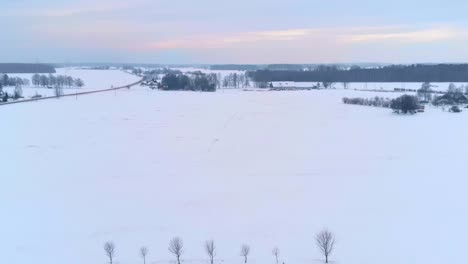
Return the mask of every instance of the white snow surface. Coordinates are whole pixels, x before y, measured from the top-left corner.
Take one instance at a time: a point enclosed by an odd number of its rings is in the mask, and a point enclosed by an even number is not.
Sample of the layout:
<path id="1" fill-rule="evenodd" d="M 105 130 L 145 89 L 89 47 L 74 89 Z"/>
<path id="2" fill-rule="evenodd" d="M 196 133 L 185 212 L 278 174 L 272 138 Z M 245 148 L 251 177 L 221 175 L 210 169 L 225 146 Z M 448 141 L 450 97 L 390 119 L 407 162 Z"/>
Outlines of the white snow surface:
<path id="1" fill-rule="evenodd" d="M 78 92 L 82 92 L 106 89 L 113 87 L 117 87 L 136 82 L 142 78 L 130 74 L 120 70 L 94 70 L 88 69 L 66 68 L 57 68 L 55 75 L 63 75 L 70 76 L 74 78 L 81 78 L 84 82 L 84 86 L 80 88 L 70 88 L 64 87 L 63 90 L 64 94 L 73 94 Z M 22 86 L 23 91 L 23 95 L 26 99 L 36 94 L 36 92 L 44 96 L 54 96 L 54 89 L 50 89 L 33 86 L 31 79 L 34 74 L 8 74 L 8 76 L 25 78 L 30 79 L 31 85 L 27 86 Z M 5 87 L 4 90 L 12 94 L 15 88 L 16 87 Z"/>
<path id="2" fill-rule="evenodd" d="M 204 240 L 215 239 L 218 248 L 217 263 L 241 264 L 240 245 L 246 243 L 252 247 L 249 264 L 274 264 L 271 250 L 275 245 L 281 249 L 280 261 L 293 264 L 320 263 L 322 258 L 315 246 L 314 234 L 326 226 L 337 235 L 337 245 L 331 259 L 336 264 L 415 264 L 466 263 L 466 246 L 468 242 L 468 200 L 466 172 L 468 140 L 468 112 L 452 114 L 430 107 L 422 115 L 393 115 L 389 109 L 341 104 L 341 97 L 370 97 L 382 94 L 347 90 L 330 90 L 287 92 L 253 92 L 231 91 L 212 93 L 182 92 L 160 92 L 139 88 L 117 92 L 6 106 L 0 107 L 2 136 L 0 152 L 2 183 L 0 187 L 0 263 L 17 264 L 103 264 L 107 262 L 102 243 L 112 239 L 116 245 L 115 264 L 140 263 L 138 248 L 146 245 L 150 251 L 147 263 L 169 263 L 174 260 L 167 249 L 169 240 L 176 235 L 184 239 L 183 263 L 208 263 L 203 248 Z"/>

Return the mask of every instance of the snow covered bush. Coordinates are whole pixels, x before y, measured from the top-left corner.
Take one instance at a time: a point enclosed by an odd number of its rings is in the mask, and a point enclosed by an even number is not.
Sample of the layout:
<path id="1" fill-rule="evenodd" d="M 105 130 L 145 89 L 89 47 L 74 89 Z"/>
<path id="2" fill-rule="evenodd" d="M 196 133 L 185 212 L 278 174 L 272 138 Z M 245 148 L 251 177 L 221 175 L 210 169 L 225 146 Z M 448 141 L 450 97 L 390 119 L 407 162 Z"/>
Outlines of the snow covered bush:
<path id="1" fill-rule="evenodd" d="M 449 112 L 458 113 L 462 112 L 462 110 L 457 106 L 452 106 L 449 110 Z"/>
<path id="2" fill-rule="evenodd" d="M 23 98 L 23 91 L 21 86 L 20 85 L 16 85 L 15 89 L 14 90 L 13 98 L 16 100 L 22 98 Z"/>

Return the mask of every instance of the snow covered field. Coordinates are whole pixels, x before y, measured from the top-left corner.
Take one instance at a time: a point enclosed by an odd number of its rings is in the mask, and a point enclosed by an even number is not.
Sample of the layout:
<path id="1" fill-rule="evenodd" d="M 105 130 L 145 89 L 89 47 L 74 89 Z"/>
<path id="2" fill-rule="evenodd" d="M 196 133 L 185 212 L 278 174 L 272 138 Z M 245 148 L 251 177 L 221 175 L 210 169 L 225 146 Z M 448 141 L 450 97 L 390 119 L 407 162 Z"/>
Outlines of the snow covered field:
<path id="1" fill-rule="evenodd" d="M 465 263 L 468 240 L 468 200 L 466 171 L 468 140 L 468 112 L 452 114 L 429 107 L 425 113 L 411 116 L 395 115 L 388 109 L 341 104 L 341 97 L 384 96 L 380 93 L 334 90 L 295 92 L 251 92 L 231 91 L 212 93 L 178 92 L 159 92 L 139 88 L 102 94 L 0 107 L 1 129 L 0 153 L 2 182 L 0 186 L 0 263 L 17 264 L 104 264 L 106 260 L 102 246 L 105 241 L 113 240 L 117 246 L 115 259 L 118 264 L 140 263 L 138 250 L 142 245 L 150 248 L 148 263 L 163 264 L 173 260 L 167 249 L 169 240 L 174 236 L 182 236 L 185 246 L 184 263 L 207 263 L 203 247 L 204 240 L 214 239 L 218 245 L 217 263 L 241 264 L 240 245 L 246 242 L 252 247 L 249 264 L 273 264 L 272 248 L 277 245 L 281 251 L 280 260 L 288 264 L 319 263 L 320 255 L 315 247 L 314 234 L 326 226 L 337 235 L 337 248 L 331 259 L 342 264 L 415 264 Z M 93 88 L 92 81 L 84 79 Z"/>
<path id="2" fill-rule="evenodd" d="M 95 70 L 85 69 L 63 68 L 56 68 L 56 75 L 63 75 L 70 76 L 74 78 L 81 78 L 85 84 L 82 88 L 63 88 L 64 94 L 72 94 L 77 92 L 81 92 L 105 89 L 111 88 L 111 86 L 118 87 L 138 81 L 140 77 L 132 75 L 119 70 Z M 43 96 L 54 96 L 54 89 L 42 88 L 32 85 L 28 86 L 22 86 L 24 98 L 29 98 L 37 93 Z M 32 74 L 8 74 L 12 77 L 17 77 L 26 78 L 31 81 Z M 15 87 L 5 87 L 4 90 L 11 94 L 13 93 Z"/>

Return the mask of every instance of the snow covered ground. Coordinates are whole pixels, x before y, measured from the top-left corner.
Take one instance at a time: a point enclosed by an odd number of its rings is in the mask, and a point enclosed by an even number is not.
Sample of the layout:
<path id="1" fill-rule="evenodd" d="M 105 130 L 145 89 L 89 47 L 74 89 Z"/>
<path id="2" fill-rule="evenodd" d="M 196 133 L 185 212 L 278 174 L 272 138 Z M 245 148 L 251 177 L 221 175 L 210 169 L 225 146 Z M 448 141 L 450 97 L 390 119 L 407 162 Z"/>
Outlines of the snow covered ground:
<path id="1" fill-rule="evenodd" d="M 336 251 L 330 259 L 341 264 L 415 264 L 465 263 L 468 240 L 468 210 L 466 186 L 468 113 L 452 114 L 431 107 L 423 114 L 408 116 L 393 114 L 387 109 L 341 104 L 341 97 L 383 96 L 379 93 L 336 90 L 289 92 L 253 92 L 231 91 L 212 93 L 150 91 L 140 88 L 109 93 L 0 107 L 2 139 L 0 143 L 0 154 L 2 182 L 0 186 L 0 263 L 17 264 L 104 264 L 106 260 L 102 246 L 105 241 L 113 240 L 117 246 L 115 264 L 141 263 L 137 250 L 142 246 L 150 247 L 148 263 L 161 264 L 174 260 L 166 248 L 172 236 L 181 236 L 185 242 L 184 263 L 207 263 L 203 247 L 204 240 L 214 239 L 218 245 L 217 263 L 241 264 L 240 245 L 247 242 L 252 247 L 249 264 L 273 264 L 272 248 L 277 245 L 281 251 L 280 261 L 293 264 L 319 263 L 320 255 L 315 247 L 314 234 L 326 226 L 337 235 Z"/>
<path id="2" fill-rule="evenodd" d="M 85 69 L 63 68 L 56 68 L 56 75 L 63 75 L 70 76 L 74 78 L 81 78 L 85 84 L 82 88 L 63 88 L 64 94 L 72 94 L 77 92 L 81 92 L 105 89 L 111 88 L 111 86 L 117 87 L 136 82 L 141 78 L 124 72 L 119 70 L 97 70 Z M 43 96 L 54 96 L 54 90 L 45 88 L 37 87 L 31 84 L 30 86 L 22 86 L 23 91 L 23 95 L 25 98 L 29 98 L 37 93 Z M 26 78 L 31 81 L 32 74 L 7 74 L 11 77 L 17 77 Z M 15 87 L 5 87 L 4 90 L 11 94 L 13 93 Z"/>

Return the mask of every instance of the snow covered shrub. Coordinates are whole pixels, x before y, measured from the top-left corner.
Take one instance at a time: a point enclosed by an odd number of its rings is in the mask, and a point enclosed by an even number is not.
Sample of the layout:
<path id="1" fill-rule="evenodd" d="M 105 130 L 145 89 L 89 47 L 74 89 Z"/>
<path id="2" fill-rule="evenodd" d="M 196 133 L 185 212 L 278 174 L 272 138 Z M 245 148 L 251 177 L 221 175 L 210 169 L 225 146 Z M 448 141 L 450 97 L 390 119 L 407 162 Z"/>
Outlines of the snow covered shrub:
<path id="1" fill-rule="evenodd" d="M 455 113 L 459 113 L 463 111 L 457 106 L 452 106 L 449 110 L 449 111 Z"/>
<path id="2" fill-rule="evenodd" d="M 35 99 L 40 98 L 43 96 L 36 91 L 35 94 L 30 98 Z"/>
<path id="3" fill-rule="evenodd" d="M 8 102 L 9 96 L 8 92 L 5 92 L 2 98 L 2 102 Z"/>
<path id="4" fill-rule="evenodd" d="M 23 91 L 21 86 L 20 85 L 16 85 L 15 89 L 14 90 L 13 98 L 16 100 L 22 98 L 23 98 Z"/>

